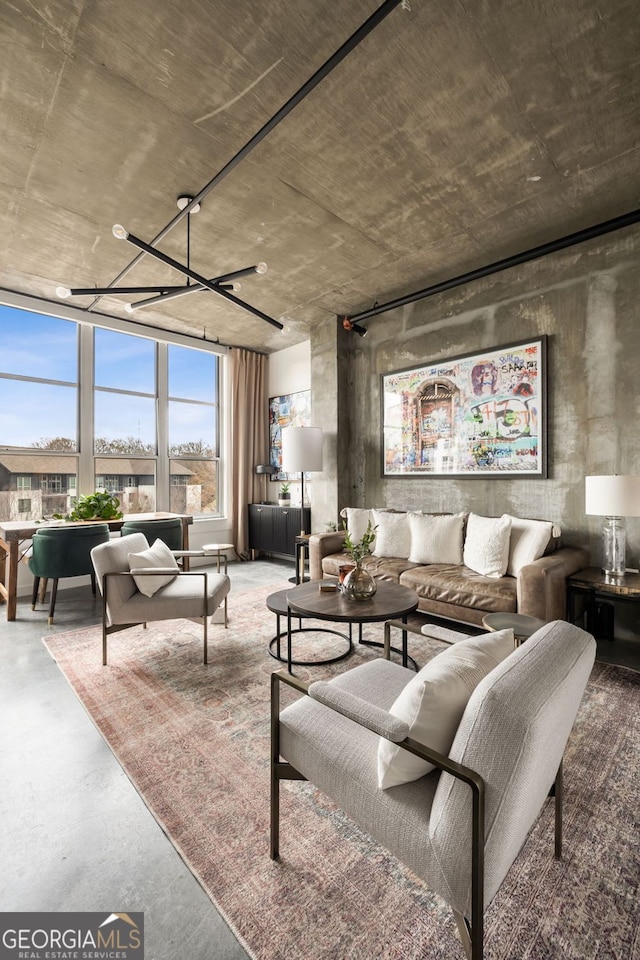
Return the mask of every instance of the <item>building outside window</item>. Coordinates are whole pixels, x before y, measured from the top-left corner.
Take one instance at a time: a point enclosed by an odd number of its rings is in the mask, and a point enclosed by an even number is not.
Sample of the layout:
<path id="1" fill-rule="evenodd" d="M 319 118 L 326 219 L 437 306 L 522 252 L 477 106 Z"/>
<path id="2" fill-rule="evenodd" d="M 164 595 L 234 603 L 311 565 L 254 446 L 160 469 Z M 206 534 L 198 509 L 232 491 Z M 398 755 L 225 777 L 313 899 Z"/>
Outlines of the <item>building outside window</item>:
<path id="1" fill-rule="evenodd" d="M 168 510 L 200 516 L 219 516 L 219 465 L 220 461 L 219 412 L 220 356 L 213 352 L 163 342 L 0 304 L 0 469 L 0 520 L 33 519 L 69 512 L 77 495 L 107 488 L 120 499 L 123 513 Z M 81 377 L 80 371 L 92 370 L 92 376 Z M 18 494 L 30 490 L 30 500 Z"/>

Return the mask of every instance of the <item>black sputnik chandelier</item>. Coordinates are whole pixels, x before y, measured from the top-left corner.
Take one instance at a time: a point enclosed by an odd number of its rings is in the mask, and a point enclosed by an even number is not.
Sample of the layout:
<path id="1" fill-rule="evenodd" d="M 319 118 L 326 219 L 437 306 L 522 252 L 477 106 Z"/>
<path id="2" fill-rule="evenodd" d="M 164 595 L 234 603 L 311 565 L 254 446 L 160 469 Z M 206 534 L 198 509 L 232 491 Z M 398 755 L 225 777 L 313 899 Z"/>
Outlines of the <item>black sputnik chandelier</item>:
<path id="1" fill-rule="evenodd" d="M 114 279 L 109 286 L 102 288 L 69 288 L 61 286 L 56 288 L 57 295 L 62 298 L 73 296 L 95 296 L 87 309 L 91 310 L 102 296 L 149 294 L 154 295 L 126 305 L 128 313 L 153 304 L 163 303 L 172 298 L 207 290 L 217 294 L 280 330 L 284 328 L 283 324 L 235 296 L 238 278 L 254 273 L 262 274 L 266 272 L 266 264 L 262 263 L 209 279 L 192 270 L 189 261 L 190 231 L 190 216 L 199 210 L 202 201 L 281 121 L 399 5 L 405 10 L 410 9 L 408 0 L 384 0 L 381 4 L 264 125 L 214 176 L 195 196 L 182 196 L 177 199 L 179 211 L 151 242 L 147 243 L 129 232 L 124 226 L 117 224 L 111 229 L 116 239 L 124 240 L 138 248 L 138 254 Z M 121 280 L 145 255 L 149 255 L 187 276 L 187 284 L 182 286 L 163 285 L 146 287 L 118 286 Z M 181 264 L 155 247 L 185 216 L 187 220 L 187 264 Z M 353 329 L 362 337 L 367 331 L 353 323 L 345 329 Z"/>
<path id="2" fill-rule="evenodd" d="M 265 274 L 268 266 L 263 262 L 208 279 L 192 270 L 190 263 L 191 231 L 191 215 L 200 211 L 202 205 L 189 195 L 181 195 L 177 200 L 178 210 L 186 212 L 187 236 L 187 264 L 183 264 L 132 234 L 120 224 L 113 225 L 112 232 L 116 239 L 126 240 L 141 251 L 184 274 L 187 278 L 186 285 L 122 286 L 110 286 L 102 288 L 68 288 L 60 285 L 56 289 L 57 295 L 63 299 L 74 296 L 132 295 L 153 294 L 141 300 L 125 303 L 125 310 L 131 314 L 138 309 L 165 302 L 189 294 L 209 290 L 223 297 L 281 330 L 284 325 L 233 294 L 240 289 L 239 278 L 254 274 Z"/>

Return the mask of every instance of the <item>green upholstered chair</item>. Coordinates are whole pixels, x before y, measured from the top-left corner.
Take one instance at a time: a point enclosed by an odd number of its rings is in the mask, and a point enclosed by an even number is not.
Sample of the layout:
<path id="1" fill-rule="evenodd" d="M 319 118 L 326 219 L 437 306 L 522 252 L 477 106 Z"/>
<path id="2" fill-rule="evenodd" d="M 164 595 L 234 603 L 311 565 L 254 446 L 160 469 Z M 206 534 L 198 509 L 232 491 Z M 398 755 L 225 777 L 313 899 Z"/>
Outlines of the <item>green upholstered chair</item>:
<path id="1" fill-rule="evenodd" d="M 154 520 L 125 520 L 121 529 L 121 537 L 138 532 L 143 533 L 150 544 L 160 539 L 172 550 L 178 551 L 182 550 L 182 520 L 178 517 Z"/>
<path id="2" fill-rule="evenodd" d="M 90 575 L 93 595 L 96 596 L 96 587 L 95 576 L 91 559 L 91 550 L 96 546 L 109 540 L 109 528 L 107 524 L 89 523 L 60 527 L 43 527 L 37 530 L 32 539 L 32 552 L 27 564 L 34 575 L 32 601 L 32 609 L 36 609 L 39 588 L 41 580 L 52 580 L 48 624 L 53 622 L 59 579 Z"/>

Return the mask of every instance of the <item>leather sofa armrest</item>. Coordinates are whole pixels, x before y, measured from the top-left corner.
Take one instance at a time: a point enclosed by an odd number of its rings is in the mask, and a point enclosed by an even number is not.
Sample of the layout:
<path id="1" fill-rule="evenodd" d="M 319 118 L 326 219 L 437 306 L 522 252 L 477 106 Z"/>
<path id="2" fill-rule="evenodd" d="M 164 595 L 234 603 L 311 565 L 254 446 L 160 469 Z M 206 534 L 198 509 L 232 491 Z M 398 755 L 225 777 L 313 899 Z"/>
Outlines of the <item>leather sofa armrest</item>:
<path id="1" fill-rule="evenodd" d="M 589 554 L 585 550 L 575 547 L 563 547 L 556 551 L 522 567 L 517 579 L 517 612 L 547 621 L 566 619 L 567 577 L 589 565 Z"/>
<path id="2" fill-rule="evenodd" d="M 344 547 L 345 531 L 338 531 L 311 535 L 308 542 L 309 558 L 309 568 L 311 580 L 319 580 L 323 579 L 322 563 L 323 557 L 342 551 Z"/>

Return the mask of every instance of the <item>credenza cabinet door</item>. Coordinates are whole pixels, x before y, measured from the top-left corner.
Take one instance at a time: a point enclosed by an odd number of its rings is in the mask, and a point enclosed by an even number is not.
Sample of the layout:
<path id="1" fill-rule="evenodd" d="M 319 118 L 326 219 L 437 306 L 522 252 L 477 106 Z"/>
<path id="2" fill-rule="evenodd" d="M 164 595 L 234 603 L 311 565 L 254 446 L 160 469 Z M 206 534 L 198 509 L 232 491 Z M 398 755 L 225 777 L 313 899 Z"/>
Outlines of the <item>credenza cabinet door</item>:
<path id="1" fill-rule="evenodd" d="M 304 527 L 305 531 L 310 532 L 310 508 L 306 507 L 303 512 L 300 507 L 282 507 L 264 504 L 249 504 L 249 549 L 295 557 L 295 539 Z"/>

